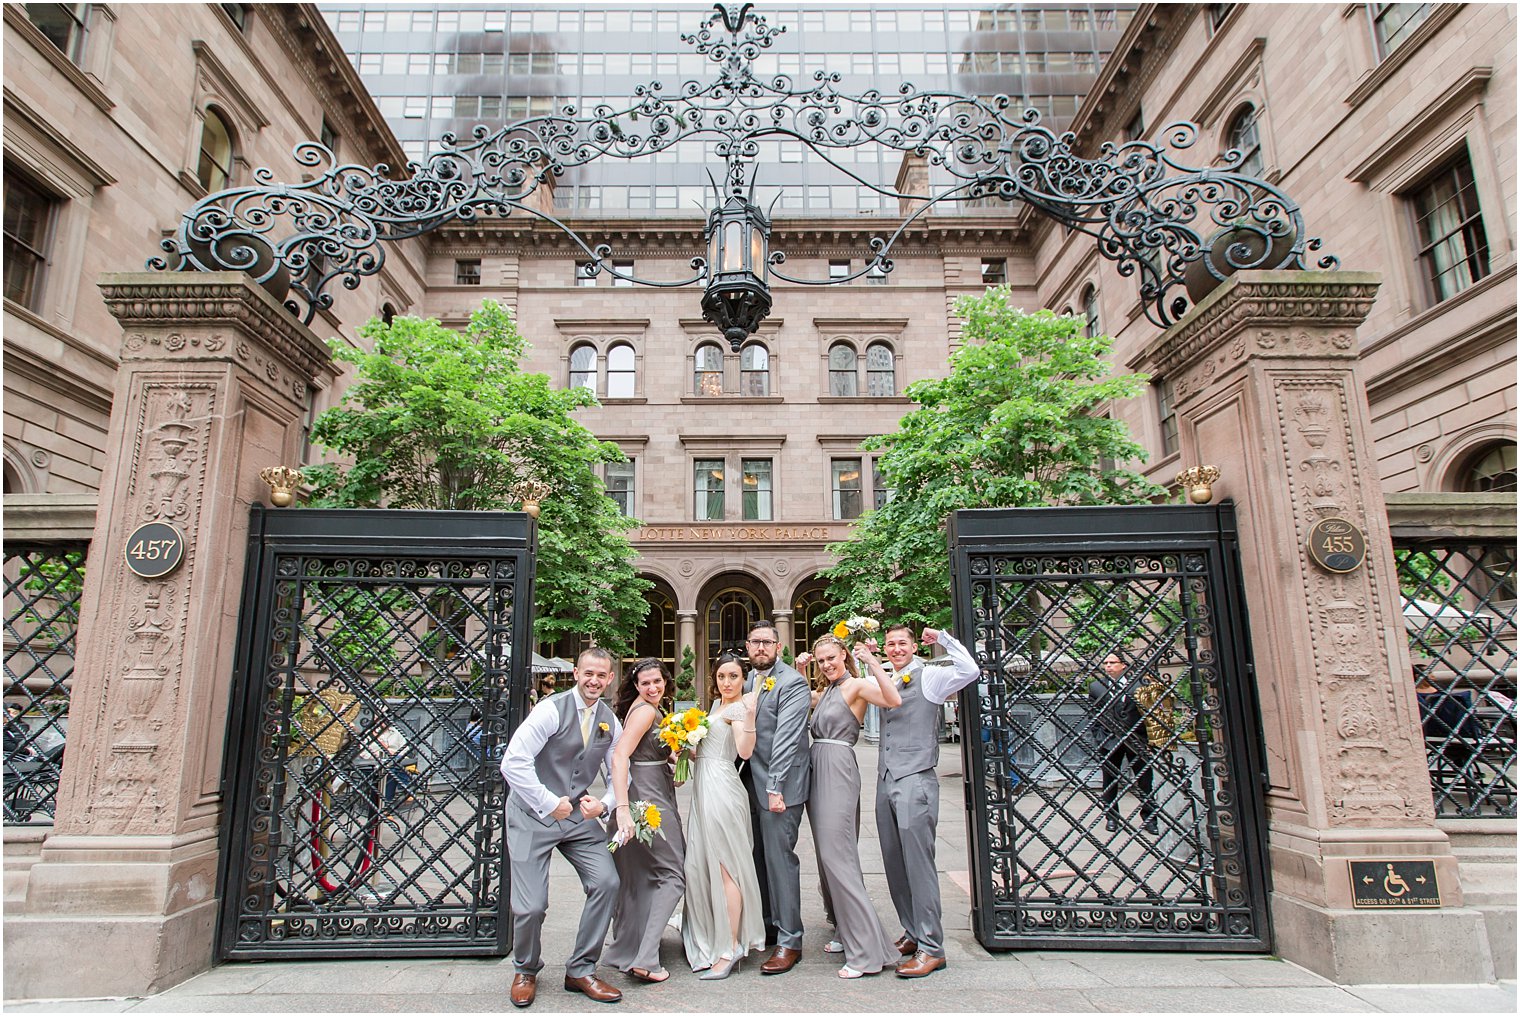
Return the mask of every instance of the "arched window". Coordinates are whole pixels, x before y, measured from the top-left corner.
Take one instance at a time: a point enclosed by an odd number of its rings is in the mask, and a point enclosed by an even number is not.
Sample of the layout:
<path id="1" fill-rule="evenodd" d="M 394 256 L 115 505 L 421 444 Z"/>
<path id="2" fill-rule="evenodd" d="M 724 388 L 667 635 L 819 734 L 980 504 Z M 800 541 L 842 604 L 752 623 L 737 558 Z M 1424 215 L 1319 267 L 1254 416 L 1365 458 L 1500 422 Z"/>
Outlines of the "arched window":
<path id="1" fill-rule="evenodd" d="M 858 383 L 857 358 L 855 349 L 846 343 L 841 342 L 833 345 L 829 352 L 829 395 L 837 397 L 852 397 L 858 395 Z"/>
<path id="2" fill-rule="evenodd" d="M 747 396 L 769 396 L 769 351 L 763 344 L 751 343 L 741 350 L 741 393 Z"/>
<path id="3" fill-rule="evenodd" d="M 1227 132 L 1226 142 L 1228 148 L 1237 150 L 1244 156 L 1238 170 L 1248 175 L 1261 177 L 1264 167 L 1261 151 L 1258 123 L 1258 113 L 1254 105 L 1247 105 L 1238 112 L 1232 121 Z"/>
<path id="4" fill-rule="evenodd" d="M 697 396 L 721 396 L 723 387 L 723 351 L 718 345 L 709 343 L 696 348 L 693 390 Z"/>
<path id="5" fill-rule="evenodd" d="M 227 187 L 230 181 L 233 158 L 233 148 L 231 132 L 221 114 L 213 107 L 208 107 L 203 114 L 203 119 L 197 177 L 202 186 L 209 192 L 219 191 Z"/>
<path id="6" fill-rule="evenodd" d="M 793 647 L 794 657 L 810 651 L 814 639 L 827 633 L 830 626 L 823 621 L 831 606 L 826 597 L 826 588 L 821 584 L 811 584 L 806 588 L 799 590 L 793 602 Z"/>
<path id="7" fill-rule="evenodd" d="M 677 624 L 676 603 L 669 593 L 657 586 L 646 595 L 649 608 L 642 627 L 636 635 L 634 657 L 623 661 L 625 667 L 637 659 L 651 657 L 662 660 L 672 671 L 673 676 L 676 663 Z"/>
<path id="8" fill-rule="evenodd" d="M 868 395 L 875 397 L 890 397 L 895 395 L 895 363 L 892 349 L 884 343 L 874 343 L 868 347 L 866 360 Z"/>
<path id="9" fill-rule="evenodd" d="M 724 651 L 735 651 L 743 656 L 750 626 L 763 617 L 760 603 L 754 595 L 744 589 L 730 588 L 719 593 L 710 600 L 707 611 L 707 660 L 711 661 Z"/>
<path id="10" fill-rule="evenodd" d="M 1098 294 L 1095 286 L 1088 286 L 1082 295 L 1082 302 L 1085 321 L 1084 331 L 1086 336 L 1090 338 L 1100 333 L 1101 328 L 1098 305 Z"/>
<path id="11" fill-rule="evenodd" d="M 597 353 L 594 345 L 582 344 L 572 348 L 570 356 L 570 371 L 569 384 L 570 388 L 583 387 L 595 392 L 597 377 Z"/>
<path id="12" fill-rule="evenodd" d="M 1500 492 L 1517 492 L 1517 445 L 1511 441 L 1493 444 L 1481 449 L 1469 458 L 1459 477 L 1459 489 L 1468 492 L 1495 493 Z"/>
<path id="13" fill-rule="evenodd" d="M 393 322 L 398 313 L 395 308 L 391 303 L 387 302 L 382 305 L 380 316 L 382 321 L 386 326 L 390 326 Z"/>
<path id="14" fill-rule="evenodd" d="M 620 342 L 609 349 L 607 355 L 607 398 L 631 398 L 635 397 L 636 381 L 636 360 L 633 346 Z"/>

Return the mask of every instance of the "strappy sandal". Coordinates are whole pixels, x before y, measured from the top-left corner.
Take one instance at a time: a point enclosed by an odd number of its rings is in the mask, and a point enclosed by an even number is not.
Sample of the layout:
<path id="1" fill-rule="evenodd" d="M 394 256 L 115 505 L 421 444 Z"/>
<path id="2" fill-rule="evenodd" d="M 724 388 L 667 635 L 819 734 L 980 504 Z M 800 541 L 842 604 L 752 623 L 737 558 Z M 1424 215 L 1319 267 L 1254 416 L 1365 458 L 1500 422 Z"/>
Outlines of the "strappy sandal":
<path id="1" fill-rule="evenodd" d="M 670 978 L 669 972 L 660 967 L 657 971 L 647 971 L 637 968 L 629 968 L 628 975 L 644 983 L 655 984 L 662 983 Z M 656 976 L 657 973 L 664 976 Z"/>

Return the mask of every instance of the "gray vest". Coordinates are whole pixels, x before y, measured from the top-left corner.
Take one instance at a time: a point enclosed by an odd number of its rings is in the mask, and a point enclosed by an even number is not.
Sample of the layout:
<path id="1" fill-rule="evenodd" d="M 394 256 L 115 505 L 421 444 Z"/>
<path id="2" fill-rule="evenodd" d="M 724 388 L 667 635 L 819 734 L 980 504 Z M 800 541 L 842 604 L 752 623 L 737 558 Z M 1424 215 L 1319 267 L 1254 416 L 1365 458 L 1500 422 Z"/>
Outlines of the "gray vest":
<path id="1" fill-rule="evenodd" d="M 878 762 L 878 779 L 896 779 L 934 768 L 938 760 L 938 730 L 941 707 L 929 701 L 922 692 L 922 666 L 910 665 L 911 680 L 906 686 L 898 685 L 902 703 L 896 708 L 880 710 L 881 720 Z"/>
<path id="2" fill-rule="evenodd" d="M 568 797 L 573 803 L 584 795 L 596 777 L 611 740 L 612 711 L 602 699 L 594 706 L 590 737 L 583 747 L 581 740 L 579 705 L 580 699 L 574 688 L 553 696 L 560 720 L 557 730 L 546 742 L 535 759 L 535 770 L 541 783 L 552 795 Z M 599 725 L 606 722 L 608 729 L 605 733 Z"/>

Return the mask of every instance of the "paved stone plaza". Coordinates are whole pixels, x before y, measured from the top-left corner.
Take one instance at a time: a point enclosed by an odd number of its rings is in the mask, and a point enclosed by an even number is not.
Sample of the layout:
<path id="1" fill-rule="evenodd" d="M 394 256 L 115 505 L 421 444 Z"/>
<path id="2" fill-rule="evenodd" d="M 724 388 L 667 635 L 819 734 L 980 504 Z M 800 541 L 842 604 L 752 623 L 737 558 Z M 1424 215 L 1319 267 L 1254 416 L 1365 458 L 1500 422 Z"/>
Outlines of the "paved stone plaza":
<path id="1" fill-rule="evenodd" d="M 803 962 L 788 975 L 763 978 L 753 957 L 740 972 L 723 982 L 702 982 L 686 973 L 677 931 L 666 931 L 663 959 L 675 976 L 666 984 L 646 987 L 604 966 L 600 972 L 625 992 L 621 1011 L 808 1012 L 812 1011 L 1145 1012 L 1514 1012 L 1517 984 L 1457 986 L 1339 986 L 1297 965 L 1269 956 L 1164 953 L 1043 951 L 990 954 L 979 946 L 970 928 L 966 838 L 959 746 L 946 744 L 939 766 L 942 788 L 938 851 L 945 908 L 949 968 L 920 982 L 907 982 L 887 975 L 845 983 L 835 976 L 839 959 L 822 954 L 826 930 L 809 832 L 805 825 L 801 841 L 806 936 Z M 511 1012 L 505 993 L 512 974 L 511 959 L 299 961 L 224 964 L 156 996 L 79 1002 L 7 1002 L 6 1012 Z M 547 960 L 534 1012 L 606 1011 L 580 996 L 563 992 L 558 982 L 579 914 L 577 879 L 567 863 L 556 856 L 544 935 Z M 866 785 L 861 846 L 868 887 L 890 930 L 895 933 L 869 802 L 874 791 L 875 749 L 861 744 L 859 754 Z"/>

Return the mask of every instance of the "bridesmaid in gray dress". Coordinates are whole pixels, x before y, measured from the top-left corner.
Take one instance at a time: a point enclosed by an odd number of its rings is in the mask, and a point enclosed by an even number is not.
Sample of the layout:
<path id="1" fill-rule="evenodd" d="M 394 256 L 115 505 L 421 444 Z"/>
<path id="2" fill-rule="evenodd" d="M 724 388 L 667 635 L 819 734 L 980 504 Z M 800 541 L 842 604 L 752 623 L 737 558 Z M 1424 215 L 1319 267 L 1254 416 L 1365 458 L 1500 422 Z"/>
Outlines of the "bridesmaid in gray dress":
<path id="1" fill-rule="evenodd" d="M 670 682 L 661 661 L 645 658 L 634 663 L 619 690 L 614 710 L 624 724 L 613 754 L 613 782 L 617 799 L 617 835 L 625 840 L 613 856 L 621 883 L 612 921 L 612 937 L 604 952 L 604 960 L 639 980 L 657 984 L 670 976 L 660 963 L 661 935 L 685 891 L 684 870 L 685 843 L 676 804 L 670 752 L 657 738 L 659 722 L 665 713 Z M 662 816 L 660 831 L 648 846 L 633 839 L 630 801 L 642 800 L 657 806 Z"/>
<path id="2" fill-rule="evenodd" d="M 813 776 L 807 807 L 823 880 L 832 904 L 837 940 L 842 944 L 846 963 L 839 971 L 840 978 L 854 978 L 877 973 L 900 960 L 899 951 L 883 925 L 865 889 L 858 844 L 861 779 L 854 749 L 868 703 L 888 710 L 901 704 L 901 695 L 869 648 L 857 646 L 856 653 L 871 671 L 871 678 L 855 677 L 855 663 L 842 640 L 828 634 L 815 642 L 812 655 L 828 685 L 816 702 L 811 722 Z"/>
<path id="3" fill-rule="evenodd" d="M 763 908 L 753 857 L 753 843 L 748 794 L 734 765 L 735 756 L 749 758 L 755 743 L 756 695 L 743 695 L 744 662 L 737 654 L 725 653 L 713 665 L 717 695 L 711 707 L 709 733 L 697 748 L 691 809 L 687 825 L 689 837 L 686 861 L 687 892 L 681 932 L 689 964 L 704 979 L 722 979 L 734 971 L 749 951 L 765 948 Z"/>

